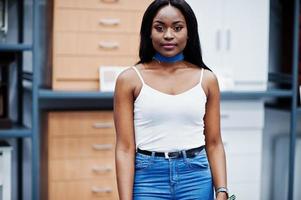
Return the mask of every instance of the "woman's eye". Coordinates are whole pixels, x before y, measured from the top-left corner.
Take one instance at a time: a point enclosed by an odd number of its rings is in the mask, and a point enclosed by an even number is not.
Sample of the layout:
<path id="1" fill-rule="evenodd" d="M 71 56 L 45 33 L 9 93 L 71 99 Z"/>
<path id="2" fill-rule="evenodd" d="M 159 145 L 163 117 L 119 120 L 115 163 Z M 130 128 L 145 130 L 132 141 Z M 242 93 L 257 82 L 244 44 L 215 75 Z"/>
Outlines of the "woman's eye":
<path id="1" fill-rule="evenodd" d="M 174 27 L 174 30 L 177 32 L 181 31 L 183 27 L 179 26 L 175 26 L 177 27 Z"/>
<path id="2" fill-rule="evenodd" d="M 164 30 L 162 26 L 156 26 L 155 29 L 159 32 L 163 32 Z"/>

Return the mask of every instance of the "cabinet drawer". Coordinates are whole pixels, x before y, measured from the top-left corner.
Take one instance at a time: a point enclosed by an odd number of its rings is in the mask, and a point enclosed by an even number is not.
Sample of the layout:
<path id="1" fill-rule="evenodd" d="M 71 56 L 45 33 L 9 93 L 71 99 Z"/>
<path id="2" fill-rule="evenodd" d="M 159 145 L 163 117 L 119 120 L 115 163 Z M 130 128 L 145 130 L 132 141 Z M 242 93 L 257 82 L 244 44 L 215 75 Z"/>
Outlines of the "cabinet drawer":
<path id="1" fill-rule="evenodd" d="M 117 187 L 115 179 L 101 179 L 97 180 L 93 180 L 75 181 L 56 181 L 50 182 L 49 191 L 49 199 L 54 200 L 114 200 L 118 199 Z"/>
<path id="2" fill-rule="evenodd" d="M 61 81 L 53 80 L 52 84 L 52 88 L 53 90 L 62 91 L 98 91 L 99 89 L 99 81 L 97 80 L 63 80 Z"/>
<path id="3" fill-rule="evenodd" d="M 130 33 L 134 33 L 138 35 L 140 30 L 141 22 L 143 13 L 138 11 L 122 11 L 118 12 L 114 11 L 106 10 L 101 11 L 97 10 L 92 10 L 60 9 L 56 9 L 54 17 L 54 31 L 91 32 L 99 32 Z"/>
<path id="4" fill-rule="evenodd" d="M 261 154 L 247 154 L 245 155 L 226 155 L 227 163 L 227 170 L 228 182 L 231 183 L 255 182 L 258 181 L 260 184 L 261 176 Z"/>
<path id="5" fill-rule="evenodd" d="M 263 102 L 261 101 L 222 101 L 221 106 L 221 126 L 222 130 L 229 129 L 227 128 L 251 129 L 249 128 L 258 129 L 262 129 L 264 126 L 264 111 Z"/>
<path id="6" fill-rule="evenodd" d="M 139 37 L 137 33 L 137 35 L 129 34 L 113 34 L 105 33 L 101 34 L 93 33 L 87 33 L 65 32 L 57 32 L 55 34 L 54 45 L 55 55 L 77 55 L 81 56 L 86 55 L 104 55 L 108 56 L 117 55 L 123 55 L 134 56 L 138 55 Z"/>
<path id="7" fill-rule="evenodd" d="M 67 80 L 73 81 L 78 80 L 89 81 L 93 80 L 94 81 L 99 81 L 99 66 L 132 66 L 138 61 L 138 57 L 119 56 L 93 57 L 86 57 L 64 56 L 57 56 L 54 60 L 54 74 L 53 79 L 58 81 Z"/>
<path id="8" fill-rule="evenodd" d="M 113 135 L 115 134 L 113 118 L 113 114 L 111 111 L 107 112 L 76 112 L 69 111 L 71 112 L 52 112 L 48 114 L 49 119 L 48 126 L 49 137 L 64 136 L 84 136 L 95 135 L 99 136 L 106 135 Z"/>
<path id="9" fill-rule="evenodd" d="M 69 158 L 67 159 L 78 158 L 91 158 L 106 159 L 110 159 L 114 158 L 115 140 L 114 136 L 99 136 L 97 137 L 92 137 L 66 138 L 51 138 L 49 141 L 49 155 L 50 159 L 62 159 Z"/>
<path id="10" fill-rule="evenodd" d="M 88 56 L 84 57 L 66 56 L 58 56 L 54 58 L 52 88 L 54 90 L 92 91 L 98 91 L 100 83 L 99 74 L 99 66 L 132 66 L 138 61 L 138 57 L 120 56 L 100 56 L 94 57 Z"/>
<path id="11" fill-rule="evenodd" d="M 243 131 L 237 130 L 227 130 L 222 132 L 222 138 L 224 145 L 225 150 L 227 154 L 240 155 L 248 154 L 252 153 L 256 153 L 260 154 L 262 151 L 262 131 L 260 130 L 241 130 Z"/>
<path id="12" fill-rule="evenodd" d="M 51 181 L 55 181 L 62 180 L 60 181 L 87 179 L 100 179 L 98 178 L 107 179 L 115 179 L 115 170 L 114 157 L 109 158 L 97 159 L 75 159 L 53 160 L 49 160 L 49 176 Z"/>
<path id="13" fill-rule="evenodd" d="M 106 9 L 113 10 L 140 10 L 144 11 L 147 7 L 152 1 L 150 0 L 55 0 L 55 7 L 74 8 L 79 8 L 84 9 L 82 8 L 97 9 L 101 9 L 108 10 Z"/>

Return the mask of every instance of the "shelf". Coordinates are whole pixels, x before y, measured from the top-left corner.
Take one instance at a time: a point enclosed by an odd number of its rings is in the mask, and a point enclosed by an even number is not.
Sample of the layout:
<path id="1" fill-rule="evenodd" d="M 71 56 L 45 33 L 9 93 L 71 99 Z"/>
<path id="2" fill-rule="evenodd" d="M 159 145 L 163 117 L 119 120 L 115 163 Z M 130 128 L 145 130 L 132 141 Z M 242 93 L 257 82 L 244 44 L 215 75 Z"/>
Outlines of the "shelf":
<path id="1" fill-rule="evenodd" d="M 106 109 L 110 110 L 113 109 L 113 92 L 92 92 L 64 91 L 53 91 L 49 89 L 39 89 L 40 108 L 47 110 L 72 110 L 76 109 L 77 110 L 82 109 L 86 110 L 93 109 L 91 110 L 98 109 Z"/>
<path id="2" fill-rule="evenodd" d="M 112 99 L 113 97 L 113 92 L 101 92 L 93 91 L 89 92 L 69 91 L 55 91 L 48 89 L 40 89 L 39 92 L 39 98 L 42 99 L 67 99 L 71 100 L 76 99 Z M 221 98 L 224 99 L 239 99 L 243 98 L 244 99 L 254 99 L 266 97 L 291 97 L 293 91 L 289 90 L 271 89 L 272 90 L 262 91 L 247 92 L 237 91 L 233 92 L 231 91 L 227 91 L 221 92 Z"/>
<path id="3" fill-rule="evenodd" d="M 88 92 L 68 91 L 55 91 L 48 89 L 40 89 L 39 92 L 39 98 L 42 99 L 71 99 L 69 100 L 78 99 L 112 99 L 113 97 L 113 92 L 102 92 L 98 91 Z"/>
<path id="4" fill-rule="evenodd" d="M 39 91 L 40 107 L 44 109 L 57 110 L 55 109 L 61 110 L 84 109 L 113 109 L 113 92 L 87 91 L 79 92 L 81 91 L 54 91 L 50 89 L 40 89 Z M 292 97 L 292 91 L 290 90 L 271 89 L 266 91 L 243 92 L 239 91 L 233 92 L 227 91 L 221 92 L 221 99 L 224 100 L 259 99 L 273 97 Z"/>
<path id="5" fill-rule="evenodd" d="M 258 99 L 272 97 L 290 97 L 292 96 L 292 92 L 291 90 L 275 89 L 269 89 L 266 91 L 251 91 L 253 92 L 247 91 L 237 91 L 233 92 L 231 91 L 227 91 L 221 92 L 221 99 L 225 100 L 230 99 L 238 99 L 236 100 L 245 99 Z"/>
<path id="6" fill-rule="evenodd" d="M 31 129 L 27 128 L 23 126 L 16 125 L 12 125 L 14 126 L 10 129 L 0 129 L 0 136 L 1 140 L 3 138 L 15 138 L 17 137 L 22 138 L 27 137 L 31 137 Z"/>
<path id="7" fill-rule="evenodd" d="M 0 52 L 6 51 L 7 53 L 7 51 L 11 52 L 26 51 L 31 51 L 33 49 L 32 46 L 33 45 L 25 44 L 1 44 L 0 42 Z"/>

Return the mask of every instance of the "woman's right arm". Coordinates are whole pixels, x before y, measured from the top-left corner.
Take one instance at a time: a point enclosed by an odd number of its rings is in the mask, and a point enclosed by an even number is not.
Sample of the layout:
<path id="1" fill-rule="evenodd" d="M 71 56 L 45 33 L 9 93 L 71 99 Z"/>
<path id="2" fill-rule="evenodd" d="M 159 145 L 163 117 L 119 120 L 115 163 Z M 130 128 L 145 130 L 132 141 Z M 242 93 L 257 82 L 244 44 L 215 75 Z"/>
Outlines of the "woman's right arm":
<path id="1" fill-rule="evenodd" d="M 133 90 L 132 81 L 130 81 L 130 70 L 126 70 L 118 76 L 115 87 L 114 98 L 114 118 L 116 134 L 115 162 L 116 164 L 117 181 L 119 196 L 120 200 L 132 200 L 132 196 L 134 176 L 135 149 L 134 129 L 133 124 Z"/>

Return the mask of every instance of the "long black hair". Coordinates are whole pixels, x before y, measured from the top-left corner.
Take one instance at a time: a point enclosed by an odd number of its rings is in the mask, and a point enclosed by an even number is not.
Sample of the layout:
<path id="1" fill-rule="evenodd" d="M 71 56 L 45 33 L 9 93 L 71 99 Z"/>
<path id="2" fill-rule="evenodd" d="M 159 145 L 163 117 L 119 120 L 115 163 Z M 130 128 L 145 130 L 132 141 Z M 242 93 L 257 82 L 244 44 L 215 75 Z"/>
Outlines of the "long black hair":
<path id="1" fill-rule="evenodd" d="M 137 63 L 146 63 L 151 61 L 156 52 L 153 47 L 151 37 L 150 39 L 151 33 L 153 20 L 159 9 L 169 4 L 174 7 L 180 10 L 185 18 L 187 26 L 188 34 L 188 38 L 186 46 L 183 51 L 184 56 L 184 60 L 191 63 L 196 65 L 201 68 L 209 69 L 204 63 L 202 58 L 201 47 L 198 32 L 198 26 L 196 17 L 191 7 L 187 4 L 185 0 L 154 0 L 149 6 L 146 10 L 143 17 L 140 32 L 140 42 L 139 53 L 140 61 Z"/>

